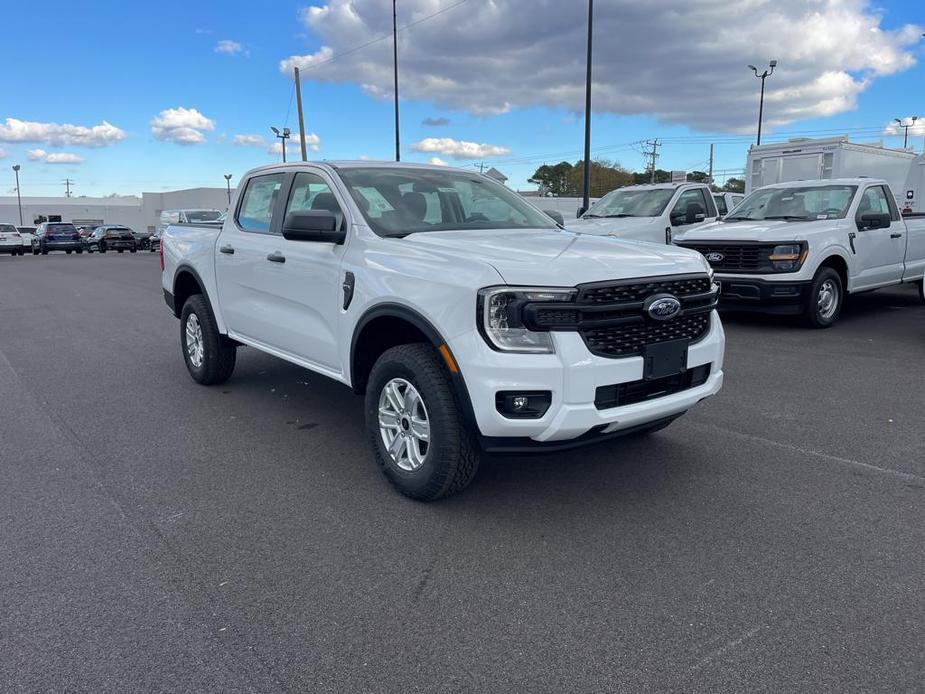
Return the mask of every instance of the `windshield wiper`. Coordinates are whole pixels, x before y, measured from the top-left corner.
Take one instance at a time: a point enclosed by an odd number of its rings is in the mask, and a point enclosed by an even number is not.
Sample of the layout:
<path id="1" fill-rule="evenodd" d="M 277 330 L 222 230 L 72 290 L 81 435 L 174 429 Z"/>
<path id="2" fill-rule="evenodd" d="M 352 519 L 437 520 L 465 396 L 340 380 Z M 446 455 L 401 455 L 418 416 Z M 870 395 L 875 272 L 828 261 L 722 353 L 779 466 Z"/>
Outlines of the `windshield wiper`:
<path id="1" fill-rule="evenodd" d="M 809 217 L 800 215 L 770 215 L 772 216 L 767 216 L 763 219 L 770 220 L 800 221 L 808 221 L 811 219 Z"/>
<path id="2" fill-rule="evenodd" d="M 747 216 L 728 216 L 722 219 L 726 222 L 733 221 L 762 221 L 758 218 L 755 218 Z"/>
<path id="3" fill-rule="evenodd" d="M 601 218 L 602 216 L 603 215 L 593 214 L 587 213 L 582 216 L 583 219 L 590 218 Z"/>
<path id="4" fill-rule="evenodd" d="M 611 214 L 605 215 L 605 217 L 610 218 L 622 218 L 635 217 L 636 215 L 625 213 L 620 213 L 618 214 Z"/>

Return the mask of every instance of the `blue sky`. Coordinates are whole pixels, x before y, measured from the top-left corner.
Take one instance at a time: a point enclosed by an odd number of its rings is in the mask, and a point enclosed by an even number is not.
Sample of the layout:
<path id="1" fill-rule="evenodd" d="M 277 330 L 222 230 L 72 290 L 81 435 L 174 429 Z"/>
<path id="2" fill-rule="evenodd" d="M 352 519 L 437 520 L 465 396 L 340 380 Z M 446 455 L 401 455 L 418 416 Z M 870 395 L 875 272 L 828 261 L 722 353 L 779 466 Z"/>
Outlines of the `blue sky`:
<path id="1" fill-rule="evenodd" d="M 330 0 L 328 11 L 306 12 L 311 3 L 267 2 L 52 2 L 7 4 L 3 11 L 5 55 L 19 57 L 3 73 L 0 95 L 0 125 L 8 118 L 40 125 L 67 124 L 91 128 L 107 121 L 124 134 L 99 146 L 52 136 L 42 127 L 27 142 L 0 135 L 0 195 L 10 195 L 14 186 L 9 164 L 20 163 L 23 195 L 63 195 L 65 177 L 73 178 L 76 195 L 130 194 L 203 185 L 222 186 L 225 172 L 237 178 L 248 168 L 280 158 L 266 149 L 272 140 L 270 125 L 297 127 L 292 81 L 279 63 L 293 55 L 304 68 L 303 97 L 307 130 L 319 136 L 318 159 L 389 158 L 393 155 L 392 104 L 388 98 L 389 40 L 347 52 L 390 31 L 386 0 Z M 767 135 L 850 132 L 857 141 L 877 140 L 892 117 L 925 114 L 925 44 L 908 42 L 909 24 L 925 25 L 925 11 L 919 1 L 891 0 L 875 5 L 845 0 L 832 23 L 805 33 L 807 21 L 794 17 L 794 32 L 777 32 L 790 17 L 768 17 L 764 45 L 728 52 L 732 35 L 702 30 L 703 23 L 715 21 L 716 2 L 687 2 L 681 28 L 664 16 L 633 17 L 620 0 L 603 1 L 595 64 L 601 107 L 594 115 L 593 151 L 634 170 L 645 166 L 637 141 L 657 137 L 665 140 L 658 166 L 669 169 L 704 169 L 710 141 L 716 143 L 716 170 L 741 171 L 756 116 L 758 83 L 744 65 L 777 57 L 782 64 L 770 81 L 766 117 L 788 122 L 768 126 Z M 467 168 L 482 158 L 455 144 L 461 142 L 489 145 L 485 159 L 510 176 L 512 186 L 522 188 L 537 165 L 580 156 L 583 126 L 580 103 L 583 62 L 583 2 L 571 7 L 565 21 L 537 2 L 532 35 L 497 14 L 504 1 L 494 3 L 491 16 L 485 0 L 469 0 L 432 18 L 457 0 L 399 0 L 400 23 L 417 22 L 401 32 L 403 98 L 401 111 L 404 160 L 428 161 L 433 157 Z M 158 140 L 151 122 L 168 109 L 183 109 L 181 128 L 194 108 L 212 127 L 200 128 L 196 144 L 176 144 L 163 129 Z M 613 47 L 636 20 L 648 23 L 665 44 L 643 43 L 628 57 Z M 857 16 L 873 22 L 884 35 L 873 48 L 844 49 Z M 831 73 L 840 68 L 853 77 L 851 104 L 832 95 Z M 234 145 L 236 134 L 266 137 L 264 146 Z M 880 49 L 893 66 L 886 70 L 863 62 Z M 818 54 L 803 49 L 809 41 L 834 62 L 822 70 Z M 49 154 L 79 156 L 81 163 L 50 163 Z M 753 28 L 757 10 L 732 22 Z M 669 43 L 688 52 L 680 58 L 664 51 Z M 230 53 L 216 51 L 220 41 L 236 42 Z M 450 121 L 441 127 L 424 125 L 427 118 Z M 901 145 L 901 138 L 885 137 L 889 147 Z M 540 51 L 524 63 L 525 49 Z M 325 55 L 343 56 L 323 65 Z"/>

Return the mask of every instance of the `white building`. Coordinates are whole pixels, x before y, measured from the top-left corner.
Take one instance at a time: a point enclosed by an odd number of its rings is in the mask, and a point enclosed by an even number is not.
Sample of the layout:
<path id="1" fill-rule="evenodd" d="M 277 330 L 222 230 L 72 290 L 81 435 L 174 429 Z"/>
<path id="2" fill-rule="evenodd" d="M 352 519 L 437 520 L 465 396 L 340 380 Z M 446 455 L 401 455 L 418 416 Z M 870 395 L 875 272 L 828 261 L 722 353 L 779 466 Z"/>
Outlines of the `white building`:
<path id="1" fill-rule="evenodd" d="M 135 229 L 153 231 L 158 224 L 161 211 L 167 209 L 192 208 L 225 210 L 228 204 L 227 190 L 223 188 L 195 188 L 191 189 L 154 193 L 143 193 L 141 197 L 134 196 L 116 197 L 22 197 L 22 223 L 26 226 L 34 226 L 38 217 L 60 216 L 61 221 L 73 223 L 77 225 L 122 224 Z M 0 223 L 10 223 L 19 226 L 20 218 L 16 196 L 1 196 L 0 201 Z"/>

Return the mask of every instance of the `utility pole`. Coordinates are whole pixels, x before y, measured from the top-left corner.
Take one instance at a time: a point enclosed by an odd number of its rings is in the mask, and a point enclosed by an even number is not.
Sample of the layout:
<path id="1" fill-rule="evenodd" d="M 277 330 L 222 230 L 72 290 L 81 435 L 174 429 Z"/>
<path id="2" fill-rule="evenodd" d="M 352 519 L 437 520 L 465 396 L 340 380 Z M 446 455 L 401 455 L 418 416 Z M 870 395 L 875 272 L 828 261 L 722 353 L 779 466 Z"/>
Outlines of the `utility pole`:
<path id="1" fill-rule="evenodd" d="M 658 148 L 660 144 L 657 139 L 653 140 L 647 140 L 646 144 L 652 148 L 646 151 L 645 155 L 650 161 L 649 165 L 650 173 L 650 182 L 654 184 L 656 181 L 656 164 L 658 157 Z"/>
<path id="2" fill-rule="evenodd" d="M 307 161 L 307 154 L 305 132 L 303 117 L 303 109 L 301 93 L 301 89 L 300 72 L 298 67 L 294 67 L 294 75 L 299 126 L 302 162 Z"/>
<path id="3" fill-rule="evenodd" d="M 769 68 L 759 75 L 757 67 L 751 64 L 747 66 L 754 71 L 755 76 L 761 80 L 759 111 L 757 137 L 757 145 L 761 145 L 761 140 L 763 113 L 763 105 L 765 89 L 765 80 L 772 75 L 777 65 L 777 59 L 772 59 L 769 63 Z"/>
<path id="4" fill-rule="evenodd" d="M 395 158 L 396 162 L 400 161 L 399 98 L 398 65 L 397 34 L 397 0 L 393 0 L 393 58 L 394 80 L 394 108 L 395 130 Z"/>
<path id="5" fill-rule="evenodd" d="M 66 191 L 66 197 L 69 198 L 71 197 L 71 193 L 70 188 L 72 181 L 68 178 L 65 179 Z"/>
<path id="6" fill-rule="evenodd" d="M 23 224 L 22 208 L 21 199 L 19 178 L 20 164 L 12 165 L 12 170 L 14 171 L 16 182 L 17 202 L 20 222 L 20 226 L 24 225 Z"/>
<path id="7" fill-rule="evenodd" d="M 230 181 L 232 177 L 232 174 L 223 174 L 226 181 L 227 189 L 227 194 L 228 204 L 230 205 L 231 200 L 231 196 Z"/>
<path id="8" fill-rule="evenodd" d="M 588 13 L 586 67 L 585 121 L 584 146 L 583 195 L 581 214 L 587 211 L 590 206 L 591 162 L 590 148 L 591 144 L 591 108 L 592 68 L 593 16 L 593 0 L 588 0 Z"/>
<path id="9" fill-rule="evenodd" d="M 712 185 L 713 181 L 714 152 L 714 144 L 710 144 L 709 153 L 709 161 L 708 180 L 708 184 Z"/>

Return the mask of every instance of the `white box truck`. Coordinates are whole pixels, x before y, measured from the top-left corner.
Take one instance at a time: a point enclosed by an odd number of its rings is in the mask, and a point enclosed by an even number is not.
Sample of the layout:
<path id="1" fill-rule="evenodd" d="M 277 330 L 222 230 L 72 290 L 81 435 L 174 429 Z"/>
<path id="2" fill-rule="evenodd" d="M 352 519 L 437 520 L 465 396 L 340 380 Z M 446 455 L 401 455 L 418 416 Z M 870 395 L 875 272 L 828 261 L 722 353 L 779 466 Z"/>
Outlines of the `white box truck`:
<path id="1" fill-rule="evenodd" d="M 911 150 L 904 149 L 898 150 L 885 148 L 880 144 L 857 144 L 849 142 L 847 135 L 834 138 L 818 139 L 799 138 L 780 143 L 752 146 L 749 151 L 746 172 L 746 194 L 765 186 L 788 182 L 863 177 L 884 179 L 896 194 L 896 204 L 903 208 L 907 181 L 911 164 L 917 157 Z"/>

